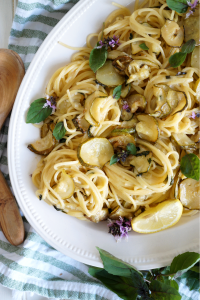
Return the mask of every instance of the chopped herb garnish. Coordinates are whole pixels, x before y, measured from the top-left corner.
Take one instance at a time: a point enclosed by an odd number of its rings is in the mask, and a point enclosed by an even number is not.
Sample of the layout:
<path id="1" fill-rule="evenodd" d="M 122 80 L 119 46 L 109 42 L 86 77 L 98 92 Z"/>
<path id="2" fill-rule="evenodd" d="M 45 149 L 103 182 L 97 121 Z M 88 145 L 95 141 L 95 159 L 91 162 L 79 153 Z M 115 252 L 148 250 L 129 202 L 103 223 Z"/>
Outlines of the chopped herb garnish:
<path id="1" fill-rule="evenodd" d="M 145 50 L 149 50 L 149 46 L 148 48 L 145 43 L 142 43 L 138 46 L 142 49 Z"/>
<path id="2" fill-rule="evenodd" d="M 60 123 L 57 123 L 53 131 L 53 135 L 57 140 L 61 140 L 65 135 L 66 134 L 66 130 L 64 126 L 64 123 L 62 122 L 58 122 Z"/>
<path id="3" fill-rule="evenodd" d="M 131 231 L 131 220 L 130 220 L 125 217 L 121 217 L 120 215 L 119 220 L 112 220 L 108 219 L 109 234 L 110 232 L 115 238 L 117 242 L 121 240 L 121 238 L 126 237 L 124 238 L 128 239 L 128 232 Z"/>
<path id="4" fill-rule="evenodd" d="M 174 183 L 174 179 L 175 178 L 171 177 L 170 185 L 172 186 Z"/>
<path id="5" fill-rule="evenodd" d="M 62 211 L 62 209 L 58 208 L 54 205 L 52 206 L 58 211 Z"/>
<path id="6" fill-rule="evenodd" d="M 62 140 L 61 138 L 59 142 L 61 143 L 65 143 L 66 141 L 65 137 L 64 139 L 63 137 Z"/>
<path id="7" fill-rule="evenodd" d="M 135 145 L 133 143 L 129 143 L 126 148 L 126 149 L 130 154 L 135 155 L 136 155 L 137 150 Z"/>
<path id="8" fill-rule="evenodd" d="M 170 79 L 172 77 L 168 75 L 167 74 L 166 79 Z"/>
<path id="9" fill-rule="evenodd" d="M 39 196 L 39 200 L 42 200 L 42 195 L 40 194 Z"/>
<path id="10" fill-rule="evenodd" d="M 181 160 L 180 165 L 180 169 L 183 175 L 184 175 L 188 178 L 190 178 L 194 179 L 198 181 L 200 178 L 200 162 L 199 157 L 192 153 L 188 154 L 186 154 Z"/>
<path id="11" fill-rule="evenodd" d="M 144 156 L 146 157 L 150 152 L 151 151 L 145 151 L 138 153 L 135 155 L 136 157 L 141 156 L 145 155 Z"/>
<path id="12" fill-rule="evenodd" d="M 117 100 L 119 100 L 121 95 L 122 85 L 117 86 L 115 89 L 114 87 L 113 94 L 113 98 Z"/>
<path id="13" fill-rule="evenodd" d="M 187 56 L 187 54 L 191 53 L 194 50 L 195 46 L 196 43 L 194 39 L 191 39 L 188 41 L 182 46 L 181 51 L 182 52 L 176 53 L 169 58 L 169 62 L 171 66 L 175 68 L 181 65 L 185 60 Z"/>
<path id="14" fill-rule="evenodd" d="M 112 165 L 118 162 L 120 159 L 119 159 L 117 154 L 115 154 L 111 157 L 110 164 L 111 165 Z"/>
<path id="15" fill-rule="evenodd" d="M 130 32 L 129 40 L 132 40 L 133 38 L 133 34 L 131 33 Z"/>

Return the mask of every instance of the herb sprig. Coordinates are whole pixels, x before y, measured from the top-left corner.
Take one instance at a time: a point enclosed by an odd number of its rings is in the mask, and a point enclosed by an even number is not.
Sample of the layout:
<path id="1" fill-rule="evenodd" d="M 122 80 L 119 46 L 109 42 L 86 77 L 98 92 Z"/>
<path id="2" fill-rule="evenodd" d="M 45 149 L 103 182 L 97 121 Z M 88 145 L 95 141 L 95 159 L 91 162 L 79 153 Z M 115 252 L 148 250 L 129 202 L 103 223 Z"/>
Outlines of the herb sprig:
<path id="1" fill-rule="evenodd" d="M 187 54 L 191 53 L 194 50 L 195 46 L 196 43 L 194 39 L 191 39 L 188 41 L 182 46 L 181 51 L 182 52 L 176 53 L 169 58 L 169 62 L 171 66 L 175 68 L 181 65 L 185 60 L 187 56 Z"/>
<path id="2" fill-rule="evenodd" d="M 180 165 L 180 169 L 183 175 L 184 175 L 188 178 L 190 178 L 194 179 L 198 181 L 200 178 L 200 161 L 198 157 L 194 154 L 192 153 L 188 153 L 190 154 L 186 154 L 181 160 Z"/>
<path id="3" fill-rule="evenodd" d="M 126 150 L 121 150 L 121 151 L 117 153 L 112 156 L 110 161 L 110 165 L 112 165 L 120 161 L 125 162 L 127 157 L 131 154 L 131 155 L 135 155 L 137 153 L 137 149 L 135 145 L 133 143 L 129 143 L 126 148 Z"/>
<path id="4" fill-rule="evenodd" d="M 117 258 L 106 251 L 97 247 L 98 250 L 103 263 L 104 268 L 90 267 L 89 270 L 89 274 L 99 280 L 109 289 L 125 300 L 134 300 L 138 299 L 145 300 L 159 299 L 166 300 L 181 300 L 182 298 L 178 290 L 179 288 L 178 284 L 174 279 L 179 280 L 184 279 L 187 285 L 190 290 L 198 291 L 199 287 L 199 268 L 200 254 L 193 252 L 187 252 L 179 255 L 174 258 L 170 266 L 159 269 L 154 269 L 147 271 L 139 271 L 133 266 Z"/>
<path id="5" fill-rule="evenodd" d="M 41 98 L 37 99 L 31 103 L 30 107 L 28 111 L 26 119 L 26 123 L 33 123 L 31 124 L 39 123 L 43 121 L 55 111 L 56 107 L 56 103 L 55 98 L 51 96 L 50 98 Z"/>
<path id="6" fill-rule="evenodd" d="M 149 47 L 144 43 L 142 43 L 138 46 L 142 49 L 145 50 L 149 50 Z"/>

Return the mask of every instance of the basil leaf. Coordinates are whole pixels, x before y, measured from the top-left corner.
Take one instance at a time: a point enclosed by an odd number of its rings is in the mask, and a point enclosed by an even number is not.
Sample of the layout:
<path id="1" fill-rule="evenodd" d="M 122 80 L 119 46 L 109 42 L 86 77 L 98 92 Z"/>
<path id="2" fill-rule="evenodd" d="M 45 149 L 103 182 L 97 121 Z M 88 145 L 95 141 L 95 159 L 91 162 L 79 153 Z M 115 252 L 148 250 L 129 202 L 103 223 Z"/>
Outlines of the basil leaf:
<path id="1" fill-rule="evenodd" d="M 65 136 L 66 130 L 64 126 L 64 123 L 62 122 L 58 122 L 60 123 L 57 123 L 53 131 L 53 136 L 58 140 L 60 140 Z"/>
<path id="2" fill-rule="evenodd" d="M 169 58 L 169 62 L 171 66 L 175 68 L 179 66 L 185 61 L 187 54 L 188 53 L 184 53 L 180 52 L 178 53 L 176 53 Z"/>
<path id="3" fill-rule="evenodd" d="M 187 11 L 188 7 L 187 0 L 168 0 L 166 1 L 168 6 L 171 10 L 174 10 L 179 13 L 185 13 Z"/>
<path id="4" fill-rule="evenodd" d="M 145 43 L 143 43 L 139 45 L 140 48 L 144 50 L 149 50 L 149 46 L 148 48 Z"/>
<path id="5" fill-rule="evenodd" d="M 130 152 L 130 154 L 135 155 L 137 152 L 136 146 L 132 143 L 129 143 L 126 148 L 126 150 Z"/>
<path id="6" fill-rule="evenodd" d="M 188 41 L 182 46 L 181 51 L 183 53 L 190 53 L 194 50 L 196 43 L 197 42 L 193 39 L 191 39 Z"/>
<path id="7" fill-rule="evenodd" d="M 188 178 L 190 178 L 194 179 L 198 181 L 200 178 L 200 161 L 198 157 L 194 154 L 190 153 L 191 154 L 186 154 L 181 160 L 180 165 L 180 169 L 183 174 Z"/>
<path id="8" fill-rule="evenodd" d="M 198 273 L 194 272 L 193 273 L 190 269 L 189 271 L 185 272 L 180 278 L 181 283 L 185 285 L 190 289 L 188 290 L 194 290 L 199 291 L 200 286 L 199 275 Z"/>
<path id="9" fill-rule="evenodd" d="M 131 278 L 128 278 L 120 276 L 115 276 L 111 274 L 110 274 L 105 270 L 100 268 L 94 267 L 89 267 L 88 271 L 90 275 L 96 278 L 102 282 L 106 287 L 115 293 L 121 298 L 125 300 L 136 300 L 137 296 L 137 292 L 135 288 L 132 286 L 132 282 Z"/>
<path id="10" fill-rule="evenodd" d="M 199 261 L 200 261 L 200 254 L 193 252 L 186 252 L 175 257 L 172 262 L 170 268 L 170 273 L 175 274 L 174 278 L 178 277 L 180 276 L 191 268 Z"/>
<path id="11" fill-rule="evenodd" d="M 149 293 L 149 288 L 145 281 L 144 281 L 143 277 L 140 276 L 135 270 L 131 270 L 132 287 L 136 288 L 137 293 L 142 299 L 149 300 L 151 299 Z"/>
<path id="12" fill-rule="evenodd" d="M 31 104 L 27 114 L 26 121 L 26 123 L 40 123 L 40 122 L 45 120 L 49 115 L 51 115 L 53 109 L 50 106 L 44 107 L 45 102 L 46 104 L 46 99 L 44 98 L 40 98 L 31 103 Z"/>
<path id="13" fill-rule="evenodd" d="M 117 154 L 115 154 L 111 157 L 110 161 L 110 165 L 112 165 L 118 162 L 118 158 Z"/>
<path id="14" fill-rule="evenodd" d="M 127 277 L 131 277 L 131 270 L 133 270 L 137 272 L 141 277 L 142 275 L 142 273 L 140 272 L 131 265 L 128 264 L 117 258 L 106 251 L 97 247 L 98 250 L 100 254 L 100 256 L 103 262 L 104 268 L 107 272 L 113 275 L 117 275 Z"/>
<path id="15" fill-rule="evenodd" d="M 158 300 L 181 300 L 181 296 L 175 288 L 169 285 L 159 281 L 153 280 L 150 285 L 151 295 L 152 298 Z"/>
<path id="16" fill-rule="evenodd" d="M 144 151 L 139 153 L 138 152 L 135 156 L 137 157 L 142 156 L 144 155 L 145 157 L 151 152 L 149 151 Z"/>
<path id="17" fill-rule="evenodd" d="M 91 51 L 89 59 L 89 65 L 91 69 L 92 69 L 94 73 L 105 64 L 107 57 L 107 49 L 104 45 L 102 48 L 98 49 L 95 48 Z"/>
<path id="18" fill-rule="evenodd" d="M 122 85 L 120 85 L 116 87 L 113 91 L 113 98 L 117 100 L 119 99 L 121 95 Z"/>

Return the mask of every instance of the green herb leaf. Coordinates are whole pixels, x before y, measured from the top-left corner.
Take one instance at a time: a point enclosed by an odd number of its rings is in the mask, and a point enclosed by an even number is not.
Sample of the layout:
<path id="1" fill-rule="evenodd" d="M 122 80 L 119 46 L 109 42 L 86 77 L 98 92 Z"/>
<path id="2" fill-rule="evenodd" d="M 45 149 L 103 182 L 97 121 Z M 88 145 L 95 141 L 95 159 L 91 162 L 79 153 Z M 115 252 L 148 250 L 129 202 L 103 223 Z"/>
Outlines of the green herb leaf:
<path id="1" fill-rule="evenodd" d="M 94 73 L 105 64 L 107 57 L 107 49 L 104 45 L 102 48 L 98 49 L 95 48 L 91 51 L 89 59 L 89 65 L 91 69 L 92 69 Z"/>
<path id="2" fill-rule="evenodd" d="M 181 276 L 182 276 L 182 274 L 186 272 L 191 268 L 199 261 L 200 261 L 200 254 L 193 252 L 186 252 L 175 257 L 172 262 L 170 268 L 170 273 L 172 274 L 176 273 L 175 274 L 174 278 Z"/>
<path id="3" fill-rule="evenodd" d="M 194 272 L 193 273 L 190 269 L 189 271 L 185 272 L 180 278 L 181 283 L 185 285 L 190 289 L 188 290 L 194 290 L 199 291 L 200 286 L 199 275 L 198 273 Z"/>
<path id="4" fill-rule="evenodd" d="M 31 104 L 27 114 L 26 123 L 31 123 L 35 124 L 36 123 L 40 123 L 40 122 L 45 120 L 49 115 L 51 115 L 53 109 L 50 106 L 44 107 L 45 102 L 46 104 L 46 100 L 45 98 L 41 98 L 36 100 L 32 103 Z"/>
<path id="5" fill-rule="evenodd" d="M 113 91 L 113 98 L 117 100 L 119 100 L 119 99 L 121 95 L 122 85 L 120 85 L 116 87 Z"/>
<path id="6" fill-rule="evenodd" d="M 145 281 L 144 281 L 143 277 L 139 276 L 141 275 L 139 274 L 134 270 L 131 270 L 132 286 L 137 289 L 136 290 L 138 295 L 139 296 L 143 299 L 148 300 L 148 299 L 150 300 L 151 299 L 149 293 L 149 288 Z"/>
<path id="7" fill-rule="evenodd" d="M 180 52 L 178 53 L 176 53 L 169 58 L 169 62 L 171 66 L 175 68 L 179 66 L 185 61 L 187 54 L 188 53 L 184 53 Z"/>
<path id="8" fill-rule="evenodd" d="M 144 151 L 139 153 L 138 152 L 135 156 L 137 157 L 142 156 L 144 155 L 145 157 L 151 152 L 149 151 Z"/>
<path id="9" fill-rule="evenodd" d="M 132 40 L 133 38 L 133 34 L 131 33 L 130 32 L 129 40 Z"/>
<path id="10" fill-rule="evenodd" d="M 118 158 L 117 154 L 115 154 L 111 157 L 110 161 L 110 165 L 112 165 L 118 162 Z"/>
<path id="11" fill-rule="evenodd" d="M 64 123 L 62 122 L 58 122 L 60 123 L 57 123 L 53 131 L 53 136 L 58 140 L 62 139 L 65 135 L 66 131 L 65 126 L 64 128 Z"/>
<path id="12" fill-rule="evenodd" d="M 165 284 L 170 286 L 174 288 L 178 291 L 179 290 L 179 286 L 177 282 L 174 280 L 168 278 L 170 277 L 167 278 L 163 276 L 162 275 L 163 281 Z M 158 281 L 158 278 L 157 279 Z"/>
<path id="13" fill-rule="evenodd" d="M 197 42 L 193 39 L 191 39 L 188 41 L 182 46 L 181 51 L 183 53 L 190 53 L 194 50 L 196 43 Z"/>
<path id="14" fill-rule="evenodd" d="M 137 272 L 141 277 L 142 275 L 142 273 L 140 272 L 131 265 L 128 264 L 117 258 L 106 251 L 97 247 L 98 250 L 100 254 L 101 259 L 102 259 L 105 270 L 109 273 L 113 275 L 117 275 L 127 277 L 131 277 L 132 275 L 131 270 L 133 270 Z"/>
<path id="15" fill-rule="evenodd" d="M 197 273 L 200 273 L 200 263 L 199 262 L 189 270 Z"/>
<path id="16" fill-rule="evenodd" d="M 100 268 L 94 267 L 90 267 L 88 273 L 92 276 L 96 278 L 102 282 L 106 287 L 115 293 L 120 297 L 125 300 L 136 300 L 137 296 L 137 292 L 135 288 L 132 285 L 132 280 L 133 279 L 120 276 L 115 276 L 111 274 L 110 274 L 105 270 Z"/>
<path id="17" fill-rule="evenodd" d="M 136 147 L 133 143 L 129 143 L 126 148 L 126 150 L 130 152 L 130 154 L 135 155 L 136 155 L 137 151 Z"/>
<path id="18" fill-rule="evenodd" d="M 187 11 L 188 7 L 187 0 L 168 0 L 166 1 L 168 6 L 171 10 L 174 10 L 179 13 L 185 13 Z"/>
<path id="19" fill-rule="evenodd" d="M 145 43 L 142 43 L 138 46 L 142 49 L 145 50 L 149 50 L 149 46 L 148 48 Z"/>
<path id="20" fill-rule="evenodd" d="M 198 157 L 194 154 L 190 153 L 191 154 L 186 154 L 181 160 L 180 165 L 180 169 L 183 174 L 188 178 L 190 178 L 194 179 L 198 181 L 200 178 L 200 161 Z"/>
<path id="21" fill-rule="evenodd" d="M 181 296 L 178 292 L 174 287 L 170 286 L 169 285 L 159 281 L 153 280 L 150 285 L 151 295 L 152 298 L 158 300 L 181 300 Z"/>

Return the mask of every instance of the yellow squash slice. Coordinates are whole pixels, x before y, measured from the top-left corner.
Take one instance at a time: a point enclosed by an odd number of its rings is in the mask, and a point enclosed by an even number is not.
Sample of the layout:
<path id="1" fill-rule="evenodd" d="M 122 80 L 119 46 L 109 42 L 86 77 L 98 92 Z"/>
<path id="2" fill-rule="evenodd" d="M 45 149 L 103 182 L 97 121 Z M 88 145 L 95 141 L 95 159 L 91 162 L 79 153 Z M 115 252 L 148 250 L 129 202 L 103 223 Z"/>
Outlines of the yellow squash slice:
<path id="1" fill-rule="evenodd" d="M 58 182 L 53 188 L 54 191 L 59 194 L 59 195 L 62 199 L 66 199 L 70 198 L 73 194 L 75 190 L 75 185 L 73 179 L 64 171 L 66 170 L 62 170 L 61 177 Z"/>
<path id="2" fill-rule="evenodd" d="M 113 87 L 116 86 L 123 84 L 125 81 L 125 77 L 117 73 L 114 66 L 113 65 L 111 60 L 107 60 L 103 67 L 97 70 L 96 77 L 97 81 L 107 86 Z"/>
<path id="3" fill-rule="evenodd" d="M 28 145 L 28 149 L 33 152 L 40 155 L 47 155 L 52 151 L 56 144 L 56 140 L 53 135 L 51 130 L 50 129 L 45 137 L 40 139 L 33 143 Z"/>
<path id="4" fill-rule="evenodd" d="M 200 210 L 200 182 L 190 178 L 189 178 L 182 181 L 179 188 L 179 193 L 180 201 L 182 202 L 183 206 L 191 210 Z"/>
<path id="5" fill-rule="evenodd" d="M 174 139 L 177 144 L 183 149 L 194 148 L 195 146 L 195 142 L 194 142 L 184 133 L 172 133 L 172 139 Z"/>
<path id="6" fill-rule="evenodd" d="M 164 230 L 170 227 L 175 225 L 179 220 L 181 217 L 183 210 L 183 206 L 179 200 L 175 199 L 176 200 L 167 200 L 160 203 L 154 207 L 152 207 L 148 209 L 132 220 L 132 229 L 137 232 L 142 233 L 153 233 Z"/>
<path id="7" fill-rule="evenodd" d="M 102 168 L 111 158 L 114 154 L 114 152 L 113 148 L 111 144 L 106 138 L 96 137 L 97 138 L 92 138 L 81 144 L 79 146 L 77 150 L 77 155 L 80 162 L 83 166 L 90 167 L 94 167 L 96 166 Z"/>
<path id="8" fill-rule="evenodd" d="M 157 120 L 153 117 L 149 115 L 143 114 L 140 114 L 136 116 L 139 122 L 138 124 L 137 122 L 136 129 L 137 133 L 140 138 L 151 142 L 155 142 L 158 139 L 160 131 L 158 125 Z"/>

